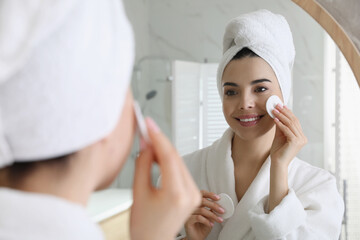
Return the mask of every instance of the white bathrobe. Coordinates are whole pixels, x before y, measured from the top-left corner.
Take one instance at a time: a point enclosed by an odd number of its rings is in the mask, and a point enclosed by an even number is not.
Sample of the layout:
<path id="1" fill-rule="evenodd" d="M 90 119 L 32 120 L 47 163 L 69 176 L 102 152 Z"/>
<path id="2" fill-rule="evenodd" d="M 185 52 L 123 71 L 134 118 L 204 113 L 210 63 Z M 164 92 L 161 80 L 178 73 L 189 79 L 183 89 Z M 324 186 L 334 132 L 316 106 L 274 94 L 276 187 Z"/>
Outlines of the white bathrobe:
<path id="1" fill-rule="evenodd" d="M 24 192 L 5 188 L 0 188 L 0 239 L 3 240 L 102 240 L 103 236 L 100 229 L 89 217 L 84 207 L 50 195 Z"/>
<path id="2" fill-rule="evenodd" d="M 341 225 L 344 209 L 343 201 L 338 192 L 335 179 L 329 172 L 311 165 L 297 158 L 293 159 L 288 168 L 288 176 L 289 192 L 280 203 L 270 214 L 266 213 L 270 174 L 270 157 L 266 160 L 240 202 L 238 201 L 235 190 L 234 167 L 231 155 L 231 141 L 234 133 L 229 128 L 221 138 L 208 147 L 197 151 L 184 157 L 187 166 L 200 189 L 210 191 L 217 194 L 226 193 L 232 198 L 235 208 L 234 215 L 220 224 L 216 222 L 207 239 L 233 240 L 244 239 L 297 239 L 301 240 L 314 239 L 318 240 L 323 239 L 338 239 L 341 229 Z M 184 230 L 181 235 L 185 235 Z"/>

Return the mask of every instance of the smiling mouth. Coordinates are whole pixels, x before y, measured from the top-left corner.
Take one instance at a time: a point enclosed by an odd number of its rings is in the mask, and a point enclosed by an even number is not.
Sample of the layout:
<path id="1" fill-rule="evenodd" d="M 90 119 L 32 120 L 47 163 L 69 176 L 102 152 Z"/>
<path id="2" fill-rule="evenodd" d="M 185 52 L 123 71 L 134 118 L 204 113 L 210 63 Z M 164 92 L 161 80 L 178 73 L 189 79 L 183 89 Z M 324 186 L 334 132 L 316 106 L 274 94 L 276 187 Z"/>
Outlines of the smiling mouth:
<path id="1" fill-rule="evenodd" d="M 239 120 L 240 125 L 244 126 L 245 127 L 250 127 L 256 125 L 262 117 L 266 116 L 264 115 L 254 115 L 252 116 L 244 116 L 240 118 L 236 117 L 235 118 L 238 122 Z"/>
<path id="2" fill-rule="evenodd" d="M 265 115 L 258 115 L 258 116 L 246 118 L 234 118 L 237 120 L 241 122 L 250 122 L 258 120 L 264 116 Z"/>

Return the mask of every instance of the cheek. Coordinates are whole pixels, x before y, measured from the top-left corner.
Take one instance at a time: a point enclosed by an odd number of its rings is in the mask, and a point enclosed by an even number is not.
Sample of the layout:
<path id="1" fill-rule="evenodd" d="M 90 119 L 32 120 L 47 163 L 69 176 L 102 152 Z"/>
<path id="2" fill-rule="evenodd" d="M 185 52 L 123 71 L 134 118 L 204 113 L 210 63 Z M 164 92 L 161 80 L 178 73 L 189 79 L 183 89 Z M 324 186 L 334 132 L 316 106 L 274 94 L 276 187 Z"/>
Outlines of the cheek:
<path id="1" fill-rule="evenodd" d="M 276 95 L 280 97 L 280 98 L 284 103 L 284 101 L 283 97 L 282 92 L 279 85 L 277 85 L 279 84 L 275 85 L 272 87 L 273 91 L 272 89 L 272 95 Z"/>
<path id="2" fill-rule="evenodd" d="M 135 116 L 133 110 L 133 103 L 132 99 L 131 99 L 127 101 L 126 106 L 124 110 L 120 120 L 120 124 L 118 134 L 118 145 L 117 147 L 119 155 L 120 161 L 123 162 L 126 160 L 130 152 L 133 142 L 134 139 L 136 126 L 135 125 Z"/>
<path id="3" fill-rule="evenodd" d="M 222 106 L 223 113 L 226 118 L 230 115 L 232 114 L 233 110 L 234 106 L 233 108 L 232 103 L 231 105 L 228 101 L 224 100 Z"/>
<path id="4" fill-rule="evenodd" d="M 267 94 L 262 96 L 258 99 L 257 106 L 260 108 L 264 110 L 266 110 L 266 103 L 269 97 L 275 94 Z"/>
<path id="5" fill-rule="evenodd" d="M 121 170 L 118 168 L 121 168 L 128 157 L 130 153 L 134 138 L 135 134 L 135 118 L 133 110 L 133 101 L 131 97 L 128 97 L 124 105 L 124 108 L 119 120 L 115 135 L 116 141 L 113 142 L 115 143 L 109 156 L 113 159 L 112 164 L 114 169 Z"/>
<path id="6" fill-rule="evenodd" d="M 104 153 L 103 160 L 102 164 L 104 168 L 104 174 L 99 185 L 98 189 L 102 189 L 109 186 L 114 180 L 119 173 L 130 153 L 134 138 L 135 134 L 135 117 L 133 109 L 133 100 L 131 95 L 132 94 L 128 92 L 122 111 L 115 130 L 111 134 L 107 147 Z"/>

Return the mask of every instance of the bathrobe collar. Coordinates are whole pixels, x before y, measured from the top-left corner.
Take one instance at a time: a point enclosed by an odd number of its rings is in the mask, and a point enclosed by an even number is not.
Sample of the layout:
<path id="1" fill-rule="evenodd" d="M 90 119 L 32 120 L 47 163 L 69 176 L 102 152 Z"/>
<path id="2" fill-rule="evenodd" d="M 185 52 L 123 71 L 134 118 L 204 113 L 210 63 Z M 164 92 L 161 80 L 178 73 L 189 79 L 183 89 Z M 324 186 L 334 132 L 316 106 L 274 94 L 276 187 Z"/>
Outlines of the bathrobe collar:
<path id="1" fill-rule="evenodd" d="M 248 215 L 248 211 L 254 207 L 260 200 L 269 194 L 270 161 L 270 157 L 265 161 L 255 178 L 242 198 L 240 202 L 238 201 L 235 190 L 234 164 L 231 155 L 231 144 L 234 133 L 229 127 L 225 132 L 221 138 L 214 143 L 210 151 L 206 160 L 206 164 L 207 180 L 209 188 L 209 191 L 216 193 L 216 194 L 225 193 L 229 195 L 233 201 L 235 207 L 235 211 L 233 216 L 222 223 L 223 227 L 218 239 L 234 239 L 233 232 L 238 233 L 236 237 L 241 240 L 251 229 Z"/>
<path id="2" fill-rule="evenodd" d="M 84 207 L 80 205 L 55 196 L 39 193 L 27 192 L 6 188 L 0 187 L 0 239 L 4 239 L 19 240 L 23 239 L 32 240 L 46 240 L 50 239 L 55 240 L 77 239 L 96 240 L 100 240 L 104 239 L 100 228 L 90 218 Z"/>

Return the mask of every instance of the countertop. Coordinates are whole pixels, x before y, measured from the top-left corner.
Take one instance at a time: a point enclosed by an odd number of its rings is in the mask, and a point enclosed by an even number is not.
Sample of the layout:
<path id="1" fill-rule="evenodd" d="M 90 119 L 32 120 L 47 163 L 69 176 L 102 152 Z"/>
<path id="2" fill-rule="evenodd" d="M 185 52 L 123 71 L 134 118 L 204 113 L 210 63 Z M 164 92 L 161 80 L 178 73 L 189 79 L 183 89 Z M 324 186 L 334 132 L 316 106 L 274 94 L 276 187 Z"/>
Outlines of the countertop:
<path id="1" fill-rule="evenodd" d="M 98 223 L 117 214 L 126 210 L 132 205 L 132 189 L 105 189 L 107 190 L 98 191 L 92 194 L 89 201 L 86 209 L 90 216 L 93 221 Z"/>

